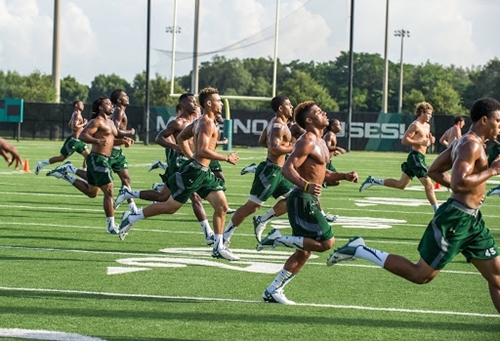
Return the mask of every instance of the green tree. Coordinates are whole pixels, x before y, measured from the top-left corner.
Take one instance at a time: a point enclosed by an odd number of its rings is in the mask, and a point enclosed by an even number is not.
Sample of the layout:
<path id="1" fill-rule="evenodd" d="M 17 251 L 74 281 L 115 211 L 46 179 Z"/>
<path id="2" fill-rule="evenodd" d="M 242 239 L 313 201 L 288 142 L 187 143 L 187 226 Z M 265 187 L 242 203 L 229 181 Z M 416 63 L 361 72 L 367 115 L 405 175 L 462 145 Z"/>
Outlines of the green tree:
<path id="1" fill-rule="evenodd" d="M 130 95 L 132 91 L 132 87 L 126 80 L 115 74 L 107 75 L 101 74 L 96 76 L 92 82 L 89 92 L 89 100 L 93 101 L 101 95 L 105 95 L 109 96 L 113 90 L 117 89 L 121 89 Z M 130 104 L 135 104 L 134 96 L 130 96 Z"/>
<path id="2" fill-rule="evenodd" d="M 410 113 L 414 113 L 416 108 L 417 104 L 425 101 L 425 97 L 421 91 L 419 90 L 413 89 L 409 92 L 404 94 L 403 99 L 403 112 Z"/>
<path id="3" fill-rule="evenodd" d="M 42 74 L 40 71 L 36 71 L 26 77 L 23 77 L 23 82 L 18 86 L 12 88 L 12 92 L 11 97 L 18 98 L 23 98 L 25 102 L 42 103 L 51 103 L 55 102 L 56 97 L 56 93 L 52 83 L 52 79 L 51 76 Z"/>
<path id="4" fill-rule="evenodd" d="M 475 101 L 480 98 L 487 97 L 493 98 L 500 101 L 500 60 L 496 58 L 491 60 L 483 67 L 478 70 L 471 70 L 470 75 L 471 83 L 464 92 L 464 105 L 469 109 Z"/>
<path id="5" fill-rule="evenodd" d="M 177 98 L 170 96 L 170 81 L 168 81 L 160 75 L 156 74 L 154 79 L 150 79 L 149 97 L 150 105 L 157 106 L 175 106 L 178 102 Z M 146 72 L 144 70 L 142 73 L 135 76 L 133 83 L 133 94 L 137 105 L 145 105 L 146 76 Z M 178 94 L 183 93 L 186 91 L 174 80 L 174 93 Z"/>
<path id="6" fill-rule="evenodd" d="M 293 78 L 291 78 L 285 82 L 283 91 L 291 100 L 292 104 L 296 105 L 301 102 L 308 100 L 314 100 L 323 110 L 336 112 L 340 109 L 336 101 L 332 99 L 325 88 L 317 82 L 307 73 L 300 71 L 293 72 Z"/>
<path id="7" fill-rule="evenodd" d="M 71 103 L 77 100 L 79 100 L 86 104 L 88 98 L 89 92 L 89 86 L 78 83 L 76 79 L 72 76 L 68 76 L 61 80 L 61 84 L 60 101 L 62 103 Z"/>
<path id="8" fill-rule="evenodd" d="M 434 109 L 434 114 L 457 115 L 461 115 L 466 114 L 466 110 L 461 104 L 461 100 L 460 96 L 456 90 L 448 83 L 443 81 L 438 81 L 436 85 L 433 90 L 432 94 L 429 100 Z"/>

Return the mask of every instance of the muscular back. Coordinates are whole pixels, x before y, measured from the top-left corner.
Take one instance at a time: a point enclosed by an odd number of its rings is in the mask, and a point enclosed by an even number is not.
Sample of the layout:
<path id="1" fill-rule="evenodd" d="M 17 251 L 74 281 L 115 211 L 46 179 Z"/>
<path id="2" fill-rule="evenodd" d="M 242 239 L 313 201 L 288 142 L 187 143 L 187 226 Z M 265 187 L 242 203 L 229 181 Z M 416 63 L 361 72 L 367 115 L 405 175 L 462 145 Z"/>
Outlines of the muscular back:
<path id="1" fill-rule="evenodd" d="M 478 208 L 484 199 L 484 193 L 486 186 L 486 181 L 481 181 L 476 175 L 482 172 L 488 168 L 488 160 L 483 146 L 473 135 L 467 134 L 461 139 L 454 141 L 450 147 L 449 157 L 452 163 L 451 174 L 451 187 L 453 191 L 451 197 L 472 208 Z"/>
<path id="2" fill-rule="evenodd" d="M 287 124 L 280 119 L 276 117 L 271 119 L 263 135 L 263 143 L 265 143 L 267 150 L 267 158 L 277 165 L 283 165 L 285 161 L 286 154 L 292 151 L 292 136 Z"/>

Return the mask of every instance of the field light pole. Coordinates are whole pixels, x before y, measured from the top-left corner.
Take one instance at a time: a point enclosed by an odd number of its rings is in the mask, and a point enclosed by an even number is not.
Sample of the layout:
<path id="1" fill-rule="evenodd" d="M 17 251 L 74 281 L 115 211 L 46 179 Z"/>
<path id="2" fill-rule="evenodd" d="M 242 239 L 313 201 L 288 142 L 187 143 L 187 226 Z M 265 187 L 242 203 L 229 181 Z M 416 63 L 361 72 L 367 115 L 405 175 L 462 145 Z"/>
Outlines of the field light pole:
<path id="1" fill-rule="evenodd" d="M 389 73 L 388 50 L 388 37 L 389 15 L 389 0 L 386 0 L 386 4 L 385 27 L 385 33 L 384 56 L 384 74 L 383 81 L 382 98 L 382 102 L 381 113 L 387 113 L 388 109 L 388 77 Z"/>
<path id="2" fill-rule="evenodd" d="M 398 113 L 402 113 L 403 93 L 403 56 L 404 38 L 406 37 L 410 38 L 410 32 L 407 30 L 402 29 L 401 30 L 397 30 L 393 33 L 397 37 L 401 37 L 401 44 L 400 65 L 400 75 L 399 94 L 398 109 Z"/>
<path id="3" fill-rule="evenodd" d="M 174 80 L 175 60 L 175 56 L 176 36 L 177 34 L 181 33 L 181 27 L 177 26 L 176 25 L 176 20 L 174 20 L 174 26 L 172 26 L 166 27 L 166 33 L 172 33 L 172 40 L 171 69 L 171 87 L 172 91 L 171 95 L 173 92 L 174 84 Z"/>

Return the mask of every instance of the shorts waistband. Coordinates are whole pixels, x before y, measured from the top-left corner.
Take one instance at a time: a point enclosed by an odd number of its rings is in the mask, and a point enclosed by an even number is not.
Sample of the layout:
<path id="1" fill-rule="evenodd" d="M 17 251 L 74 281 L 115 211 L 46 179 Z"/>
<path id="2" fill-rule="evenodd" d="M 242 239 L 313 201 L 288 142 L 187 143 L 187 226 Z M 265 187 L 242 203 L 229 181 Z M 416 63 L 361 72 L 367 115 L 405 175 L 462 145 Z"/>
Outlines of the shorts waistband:
<path id="1" fill-rule="evenodd" d="M 117 150 L 121 150 L 122 148 L 119 146 L 113 146 L 113 149 Z"/>
<path id="2" fill-rule="evenodd" d="M 108 158 L 110 157 L 103 154 L 94 152 L 90 152 L 92 153 L 89 153 L 89 155 L 95 155 L 105 157 L 106 159 L 110 159 Z"/>
<path id="3" fill-rule="evenodd" d="M 210 168 L 203 165 L 194 159 L 190 159 L 191 166 L 193 166 L 195 168 L 199 169 L 203 171 L 208 171 L 209 169 Z"/>
<path id="4" fill-rule="evenodd" d="M 475 217 L 477 217 L 477 216 L 479 212 L 479 208 L 475 209 L 473 209 L 469 207 L 454 199 L 451 199 L 450 204 L 450 206 L 452 206 L 460 210 L 465 213 Z"/>

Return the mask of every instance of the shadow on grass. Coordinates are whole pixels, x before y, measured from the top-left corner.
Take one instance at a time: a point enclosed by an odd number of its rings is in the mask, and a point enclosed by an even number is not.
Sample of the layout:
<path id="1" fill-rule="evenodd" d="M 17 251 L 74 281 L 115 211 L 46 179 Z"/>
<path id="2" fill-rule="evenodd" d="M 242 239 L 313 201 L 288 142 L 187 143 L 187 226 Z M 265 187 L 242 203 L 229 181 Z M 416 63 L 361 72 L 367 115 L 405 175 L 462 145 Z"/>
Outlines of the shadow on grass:
<path id="1" fill-rule="evenodd" d="M 282 328 L 287 325 L 294 325 L 301 324 L 322 326 L 327 325 L 332 325 L 356 327 L 395 328 L 413 330 L 440 330 L 478 332 L 500 332 L 500 325 L 496 319 L 489 323 L 476 324 L 474 320 L 467 324 L 460 321 L 433 322 L 428 319 L 420 321 L 405 319 L 396 320 L 365 318 L 344 318 L 336 316 L 299 316 L 267 314 L 264 308 L 257 314 L 239 314 L 231 313 L 225 314 L 219 311 L 216 315 L 208 312 L 213 312 L 213 302 L 185 299 L 145 297 L 133 297 L 107 296 L 96 294 L 90 294 L 50 292 L 25 292 L 5 290 L 0 292 L 0 296 L 11 298 L 30 299 L 48 299 L 52 298 L 74 300 L 98 300 L 103 303 L 96 305 L 96 309 L 68 308 L 58 308 L 34 306 L 11 306 L 3 305 L 0 311 L 0 316 L 6 314 L 52 316 L 60 316 L 66 318 L 103 318 L 116 319 L 117 316 L 128 319 L 177 320 L 187 323 L 191 321 L 210 322 L 217 323 L 221 321 L 241 323 L 275 323 L 277 328 Z M 152 311 L 150 306 L 146 310 L 134 309 L 136 310 L 102 309 L 117 300 L 127 302 L 137 302 L 176 305 L 195 304 L 199 305 L 198 312 L 184 312 L 172 305 L 167 309 L 157 309 L 160 311 Z M 264 307 L 268 304 L 250 302 L 245 304 L 260 304 Z M 299 307 L 290 307 L 290 309 L 302 309 Z"/>

